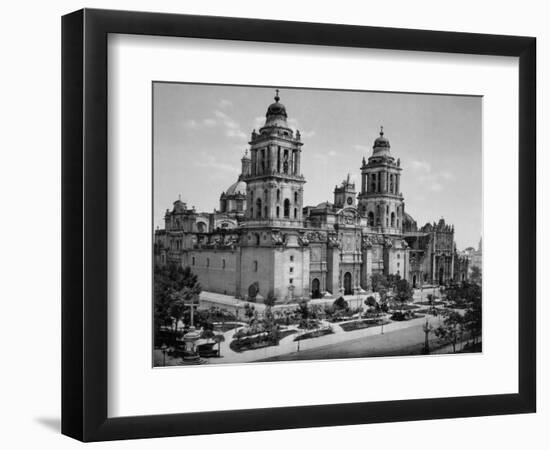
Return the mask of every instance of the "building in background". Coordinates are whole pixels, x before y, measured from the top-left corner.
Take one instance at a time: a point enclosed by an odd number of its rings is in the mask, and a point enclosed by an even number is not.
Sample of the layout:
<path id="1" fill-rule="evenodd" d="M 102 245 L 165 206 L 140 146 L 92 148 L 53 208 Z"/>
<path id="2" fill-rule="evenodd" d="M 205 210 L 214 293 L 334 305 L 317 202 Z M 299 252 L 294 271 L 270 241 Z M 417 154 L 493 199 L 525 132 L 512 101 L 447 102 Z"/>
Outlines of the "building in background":
<path id="1" fill-rule="evenodd" d="M 349 295 L 370 290 L 372 274 L 397 275 L 406 279 L 415 287 L 435 284 L 440 285 L 466 280 L 471 259 L 457 253 L 453 226 L 445 223 L 444 219 L 420 227 L 405 210 L 404 197 L 400 190 L 402 171 L 401 162 L 392 155 L 390 143 L 382 128 L 374 142 L 372 154 L 361 164 L 361 184 L 359 193 L 348 176 L 334 188 L 333 202 L 323 202 L 315 206 L 303 206 L 303 194 L 306 181 L 301 171 L 302 142 L 300 132 L 289 127 L 287 112 L 277 92 L 274 102 L 267 109 L 265 124 L 257 131 L 252 131 L 248 149 L 241 160 L 241 173 L 235 183 L 220 195 L 220 208 L 212 212 L 198 212 L 178 199 L 165 214 L 165 228 L 155 230 L 154 255 L 156 264 L 177 264 L 190 267 L 198 276 L 204 290 L 260 302 L 268 295 L 274 295 L 278 301 L 290 301 L 297 298 L 317 298 L 342 294 Z"/>

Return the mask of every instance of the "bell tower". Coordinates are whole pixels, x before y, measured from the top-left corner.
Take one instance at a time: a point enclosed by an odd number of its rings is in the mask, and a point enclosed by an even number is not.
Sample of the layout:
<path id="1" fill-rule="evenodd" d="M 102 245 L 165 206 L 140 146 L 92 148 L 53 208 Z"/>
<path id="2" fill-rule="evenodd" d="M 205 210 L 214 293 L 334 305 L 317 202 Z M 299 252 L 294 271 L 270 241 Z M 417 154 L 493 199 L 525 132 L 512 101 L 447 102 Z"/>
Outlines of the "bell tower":
<path id="1" fill-rule="evenodd" d="M 361 168 L 361 191 L 358 197 L 360 214 L 367 218 L 367 224 L 374 231 L 390 234 L 401 234 L 404 214 L 404 204 L 403 197 L 400 191 L 400 180 L 401 174 L 400 159 L 396 160 L 390 153 L 390 142 L 384 135 L 383 127 L 381 127 L 379 137 L 374 141 L 373 152 L 366 162 L 364 157 Z"/>
<path id="2" fill-rule="evenodd" d="M 301 172 L 300 166 L 302 142 L 299 130 L 294 133 L 287 123 L 287 114 L 285 106 L 280 101 L 278 88 L 273 103 L 267 108 L 265 124 L 257 131 L 253 130 L 249 144 L 251 153 L 250 168 L 247 175 L 243 177 L 247 184 L 247 206 L 246 218 L 249 226 L 301 227 L 302 223 L 303 187 L 305 180 Z"/>

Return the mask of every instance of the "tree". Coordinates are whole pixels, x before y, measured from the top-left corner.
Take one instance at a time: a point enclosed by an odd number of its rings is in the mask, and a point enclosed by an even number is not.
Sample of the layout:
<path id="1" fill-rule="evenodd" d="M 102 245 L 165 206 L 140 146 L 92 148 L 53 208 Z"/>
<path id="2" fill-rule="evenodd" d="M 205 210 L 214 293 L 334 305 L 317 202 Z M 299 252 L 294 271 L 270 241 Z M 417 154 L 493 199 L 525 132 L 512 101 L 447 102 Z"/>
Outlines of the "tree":
<path id="1" fill-rule="evenodd" d="M 345 297 L 339 296 L 333 303 L 333 307 L 335 310 L 339 310 L 348 309 L 349 306 L 347 301 L 343 298 Z"/>
<path id="2" fill-rule="evenodd" d="M 371 283 L 373 292 L 379 292 L 380 294 L 380 289 L 386 288 L 390 286 L 389 285 L 387 278 L 382 274 L 378 273 L 374 273 L 371 277 Z"/>
<path id="3" fill-rule="evenodd" d="M 270 289 L 267 294 L 266 299 L 265 297 L 264 302 L 265 306 L 270 308 L 275 305 L 277 299 L 272 289 Z"/>
<path id="4" fill-rule="evenodd" d="M 218 356 L 222 355 L 221 354 L 221 349 L 220 351 L 221 343 L 225 341 L 225 338 L 223 334 L 215 334 L 213 338 L 216 343 L 217 343 L 218 349 Z"/>
<path id="5" fill-rule="evenodd" d="M 244 308 L 245 309 L 244 313 L 250 322 L 255 315 L 255 309 L 254 305 L 251 305 L 247 303 Z"/>
<path id="6" fill-rule="evenodd" d="M 375 307 L 378 305 L 374 296 L 368 296 L 364 302 L 366 306 L 371 307 Z"/>
<path id="7" fill-rule="evenodd" d="M 166 266 L 155 266 L 154 271 L 154 311 L 155 343 L 160 337 L 160 331 L 162 326 L 174 326 L 173 318 L 180 320 L 184 318 L 185 312 L 184 300 L 198 299 L 199 295 L 201 291 L 201 287 L 196 276 L 189 267 L 184 268 L 177 265 L 170 265 Z M 173 331 L 176 331 L 175 326 Z"/>
<path id="8" fill-rule="evenodd" d="M 470 279 L 471 279 L 473 283 L 480 285 L 481 285 L 482 281 L 482 275 L 481 268 L 477 266 L 472 266 L 471 269 Z"/>
<path id="9" fill-rule="evenodd" d="M 464 316 L 464 326 L 467 331 L 469 331 L 474 345 L 476 344 L 478 336 L 482 335 L 481 334 L 482 328 L 482 316 L 481 301 L 477 302 L 474 302 L 467 310 Z"/>
<path id="10" fill-rule="evenodd" d="M 404 306 L 412 297 L 412 290 L 407 280 L 401 279 L 396 282 L 395 290 L 396 288 L 396 294 L 395 298 L 398 303 L 399 301 L 400 307 L 401 312 Z"/>
<path id="11" fill-rule="evenodd" d="M 452 345 L 454 354 L 456 351 L 456 345 L 460 340 L 462 336 L 464 330 L 463 326 L 464 322 L 462 315 L 453 311 L 448 313 L 446 317 L 443 322 L 443 324 L 436 328 L 434 332 L 437 337 L 447 343 Z"/>
<path id="12" fill-rule="evenodd" d="M 368 313 L 372 313 L 373 309 L 374 309 L 377 314 L 378 314 L 380 310 L 380 306 L 376 301 L 376 299 L 372 296 L 368 296 L 364 302 L 367 307 L 368 307 L 367 312 Z"/>

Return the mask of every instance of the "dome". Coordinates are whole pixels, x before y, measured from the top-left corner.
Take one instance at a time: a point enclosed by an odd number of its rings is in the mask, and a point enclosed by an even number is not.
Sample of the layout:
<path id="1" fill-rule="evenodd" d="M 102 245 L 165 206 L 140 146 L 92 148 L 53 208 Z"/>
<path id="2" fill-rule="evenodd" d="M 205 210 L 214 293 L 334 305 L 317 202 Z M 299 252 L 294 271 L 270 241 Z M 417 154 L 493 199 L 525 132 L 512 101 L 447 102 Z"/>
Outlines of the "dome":
<path id="1" fill-rule="evenodd" d="M 375 152 L 377 149 L 381 149 L 381 150 L 390 148 L 390 144 L 388 139 L 384 136 L 383 127 L 381 127 L 380 134 L 380 135 L 374 142 L 373 150 L 374 148 Z"/>
<path id="2" fill-rule="evenodd" d="M 270 105 L 269 106 L 266 113 L 266 120 L 265 125 L 261 128 L 274 127 L 279 127 L 288 129 L 286 107 L 280 102 L 279 91 L 277 88 L 276 93 L 274 98 L 275 102 Z M 260 133 L 262 130 L 260 128 Z"/>
<path id="3" fill-rule="evenodd" d="M 227 196 L 240 195 L 246 195 L 246 184 L 243 180 L 238 180 L 238 181 L 234 183 L 225 191 L 225 195 Z"/>
<path id="4" fill-rule="evenodd" d="M 388 154 L 390 151 L 390 142 L 388 138 L 384 137 L 384 127 L 380 127 L 380 136 L 375 139 L 373 148 L 375 154 L 383 153 Z"/>
<path id="5" fill-rule="evenodd" d="M 181 213 L 185 211 L 186 209 L 186 204 L 179 199 L 173 203 L 173 212 L 177 213 Z"/>

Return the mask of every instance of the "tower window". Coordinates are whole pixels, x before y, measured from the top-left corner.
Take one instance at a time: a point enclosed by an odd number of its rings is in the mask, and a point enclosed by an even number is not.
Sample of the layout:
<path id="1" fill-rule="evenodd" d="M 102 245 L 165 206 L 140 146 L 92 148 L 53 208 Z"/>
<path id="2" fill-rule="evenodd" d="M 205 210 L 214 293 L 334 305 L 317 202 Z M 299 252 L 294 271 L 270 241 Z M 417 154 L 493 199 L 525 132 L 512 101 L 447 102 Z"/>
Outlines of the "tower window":
<path id="1" fill-rule="evenodd" d="M 195 266 L 195 258 L 193 255 L 192 260 L 192 266 Z"/>
<path id="2" fill-rule="evenodd" d="M 257 214 L 257 218 L 261 218 L 262 207 L 262 203 L 261 199 L 257 199 L 256 201 L 256 205 L 257 211 L 256 209 Z"/>
<path id="3" fill-rule="evenodd" d="M 293 278 L 290 278 L 289 281 L 290 284 L 293 284 Z"/>
<path id="4" fill-rule="evenodd" d="M 297 219 L 297 208 L 294 208 L 294 219 Z"/>
<path id="5" fill-rule="evenodd" d="M 372 227 L 374 226 L 374 214 L 372 211 L 368 213 L 368 225 Z"/>
<path id="6" fill-rule="evenodd" d="M 294 203 L 298 203 L 298 192 L 295 192 L 294 195 Z"/>
<path id="7" fill-rule="evenodd" d="M 290 212 L 290 201 L 289 199 L 285 199 L 284 204 L 284 216 L 285 218 L 289 218 Z"/>
<path id="8" fill-rule="evenodd" d="M 293 273 L 294 269 L 293 267 L 290 267 L 289 271 L 291 272 L 289 273 Z"/>
<path id="9" fill-rule="evenodd" d="M 395 227 L 395 214 L 393 211 L 391 214 L 391 226 L 394 227 Z"/>
<path id="10" fill-rule="evenodd" d="M 280 216 L 280 208 L 278 205 L 276 208 L 276 217 L 279 218 Z"/>
<path id="11" fill-rule="evenodd" d="M 211 259 L 207 258 L 206 263 L 206 267 L 209 267 L 210 265 L 210 260 Z"/>
<path id="12" fill-rule="evenodd" d="M 258 261 L 254 261 L 253 265 L 254 269 L 254 272 L 257 272 L 258 270 Z"/>
<path id="13" fill-rule="evenodd" d="M 276 194 L 277 201 L 280 201 L 280 189 L 277 189 Z"/>
<path id="14" fill-rule="evenodd" d="M 292 255 L 290 255 L 290 262 L 293 262 L 294 260 L 294 256 Z"/>
<path id="15" fill-rule="evenodd" d="M 268 209 L 266 205 L 264 208 L 264 217 L 267 218 L 268 214 Z"/>
<path id="16" fill-rule="evenodd" d="M 226 265 L 226 263 L 225 259 L 222 259 L 222 269 L 225 269 Z"/>

